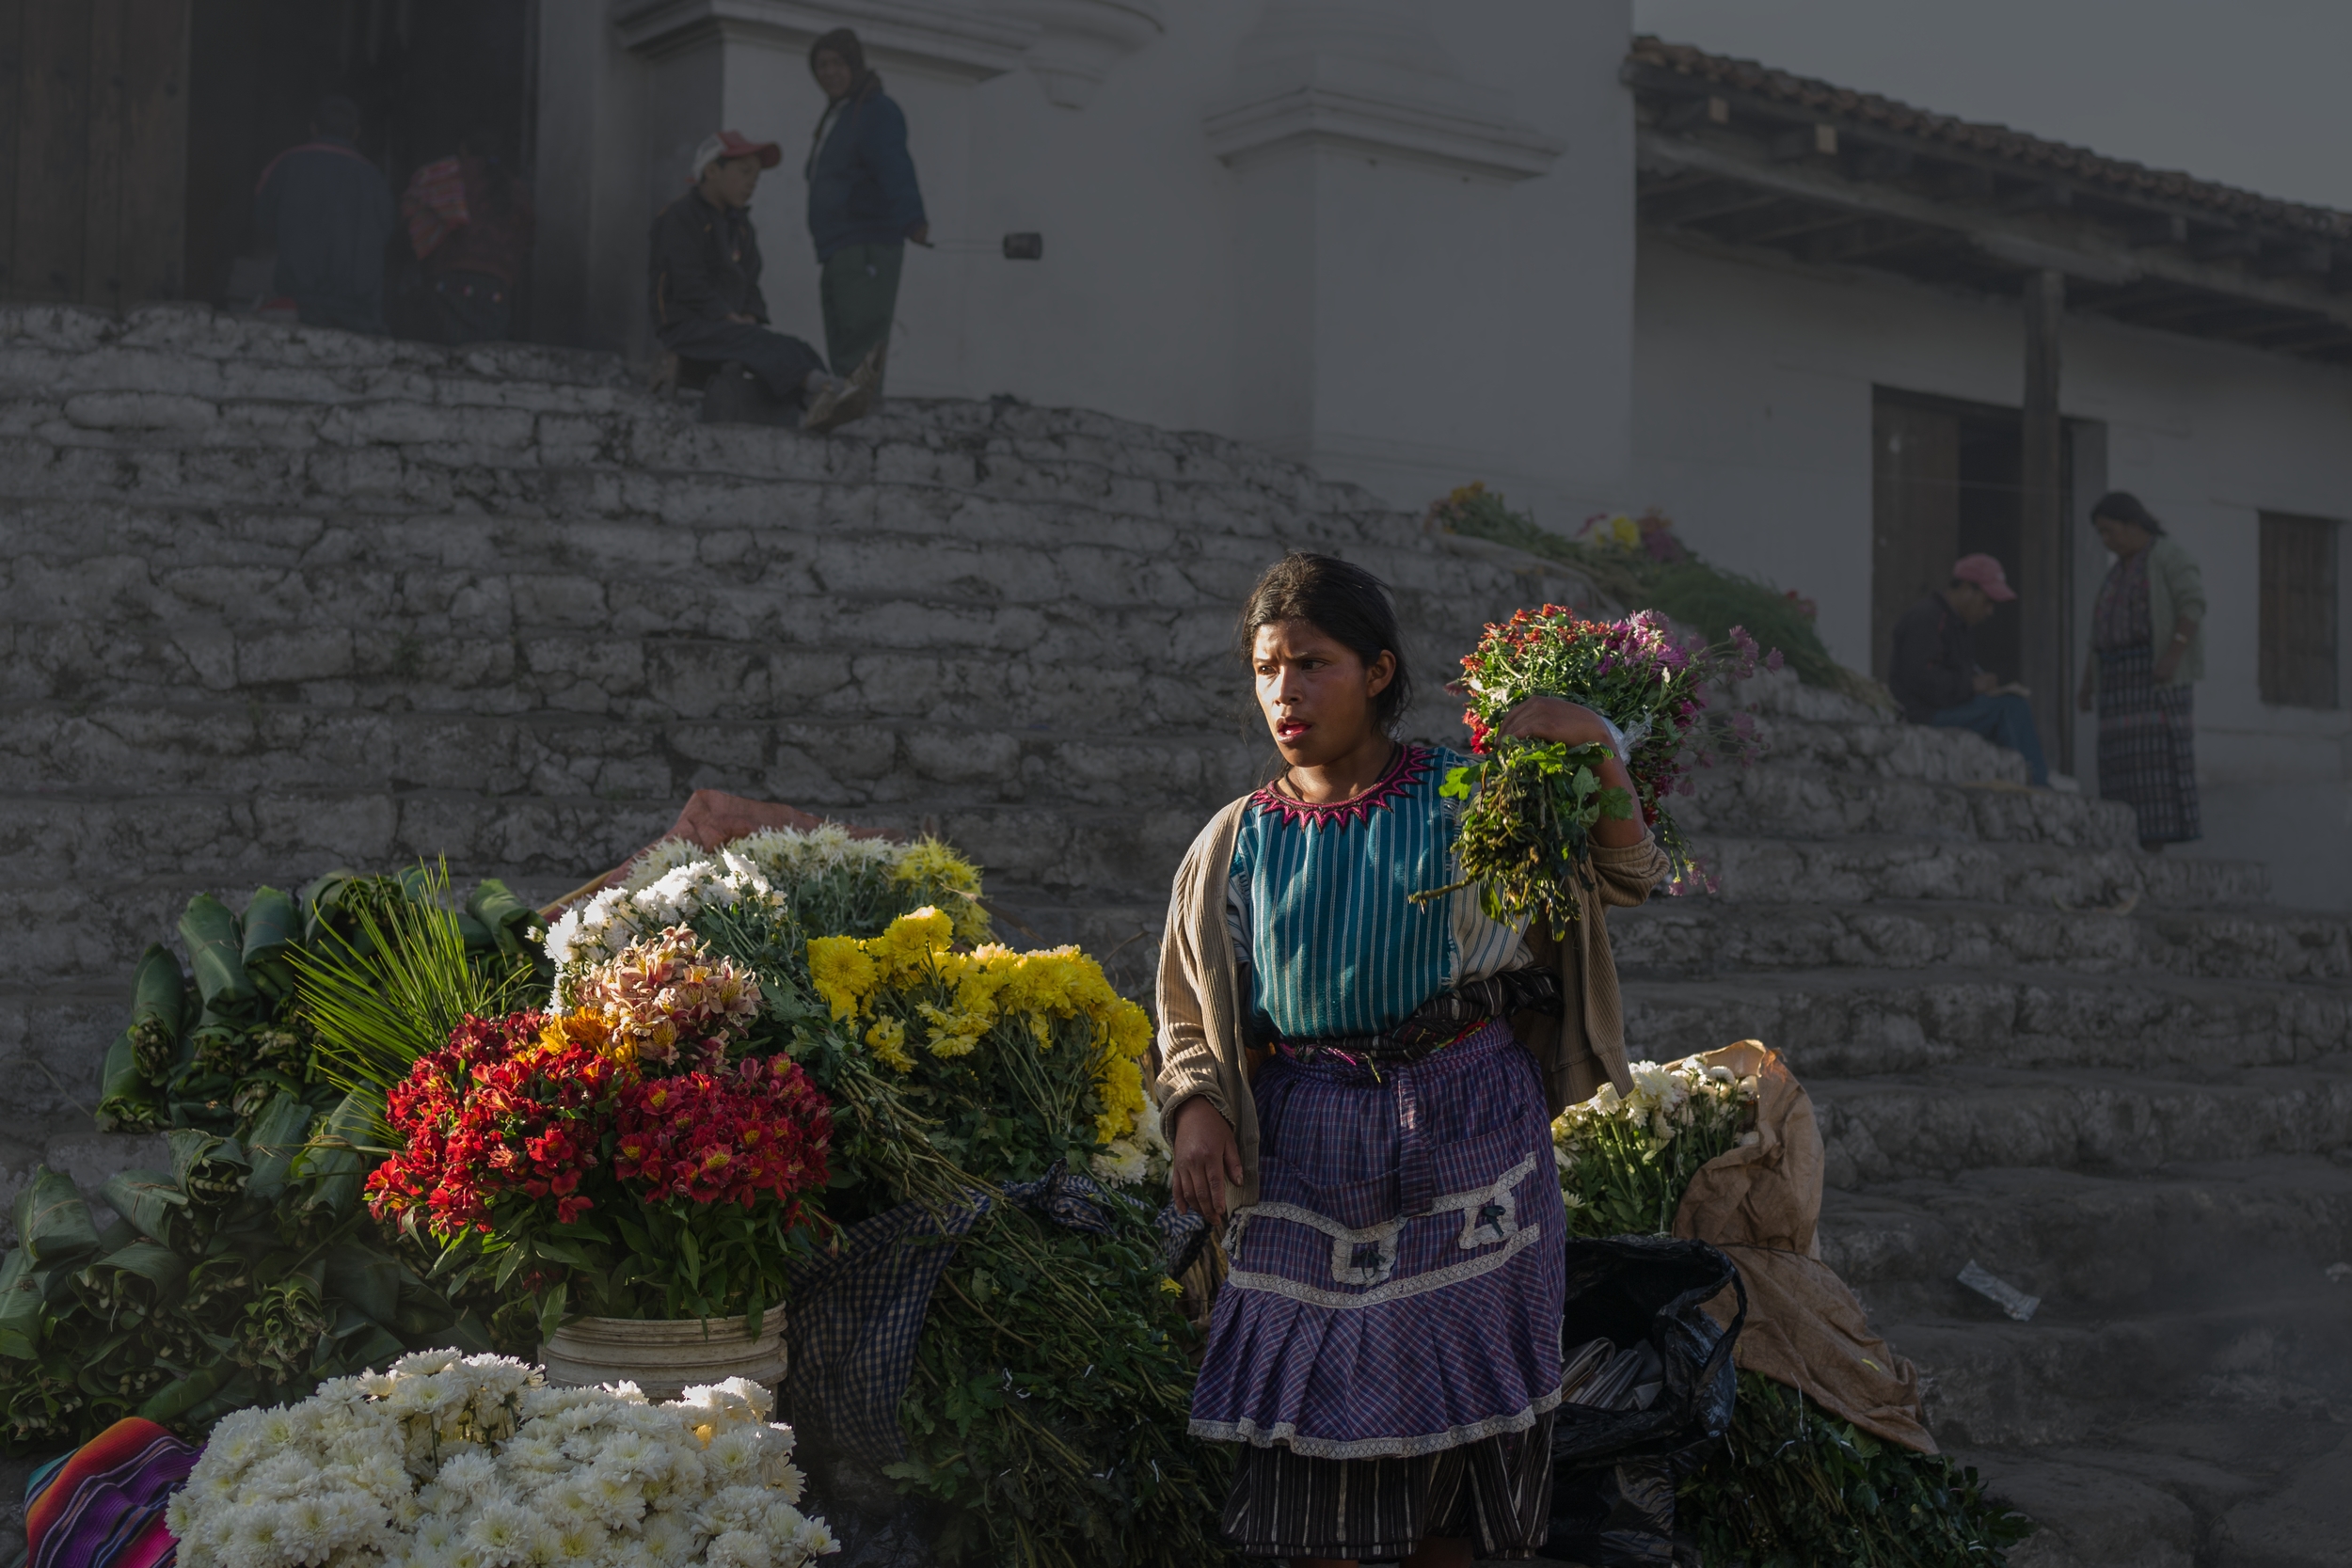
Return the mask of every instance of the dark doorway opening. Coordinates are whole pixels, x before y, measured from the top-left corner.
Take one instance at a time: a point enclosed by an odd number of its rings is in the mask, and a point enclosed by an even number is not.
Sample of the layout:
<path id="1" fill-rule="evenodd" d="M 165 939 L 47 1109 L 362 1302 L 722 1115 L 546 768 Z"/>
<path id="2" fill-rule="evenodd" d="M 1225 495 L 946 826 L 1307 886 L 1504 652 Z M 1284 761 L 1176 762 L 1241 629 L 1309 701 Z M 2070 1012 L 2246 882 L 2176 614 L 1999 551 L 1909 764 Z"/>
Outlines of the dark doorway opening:
<path id="1" fill-rule="evenodd" d="M 306 139 L 312 107 L 324 96 L 338 94 L 355 101 L 361 112 L 360 148 L 398 196 L 418 166 L 453 153 L 461 137 L 491 141 L 498 157 L 529 182 L 534 148 L 536 0 L 192 0 L 185 270 L 189 295 L 231 309 L 248 306 L 268 282 L 253 215 L 256 182 L 274 156 Z M 398 331 L 404 280 L 413 282 L 415 270 L 404 232 L 395 232 L 388 261 L 388 309 Z"/>
<path id="2" fill-rule="evenodd" d="M 2021 681 L 2027 617 L 2069 617 L 2070 583 L 2032 583 L 2023 567 L 2022 418 L 2020 410 L 1880 388 L 1873 399 L 1873 674 L 1883 681 L 1887 675 L 1894 623 L 1924 594 L 1948 583 L 1950 564 L 1962 556 L 1980 552 L 1996 558 L 2020 596 L 1975 631 L 1979 661 L 2004 682 Z M 2043 739 L 2056 768 L 2072 770 L 2072 725 L 2059 724 Z M 2037 713 L 2066 693 L 2036 693 Z M 2061 624 L 2059 641 L 2073 657 L 2072 630 Z"/>

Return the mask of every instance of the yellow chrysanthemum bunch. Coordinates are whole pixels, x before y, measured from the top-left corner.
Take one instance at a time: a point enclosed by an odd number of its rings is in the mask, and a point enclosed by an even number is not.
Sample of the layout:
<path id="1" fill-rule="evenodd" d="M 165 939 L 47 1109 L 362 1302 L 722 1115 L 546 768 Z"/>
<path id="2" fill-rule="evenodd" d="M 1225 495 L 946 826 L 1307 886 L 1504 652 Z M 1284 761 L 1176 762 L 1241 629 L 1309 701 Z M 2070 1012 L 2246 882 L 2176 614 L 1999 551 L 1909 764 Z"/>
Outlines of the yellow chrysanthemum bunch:
<path id="1" fill-rule="evenodd" d="M 925 1047 L 934 1058 L 950 1059 L 968 1054 L 994 1031 L 1000 1045 L 1054 1050 L 1057 1022 L 1084 1019 L 1089 1026 L 1090 1071 L 1103 1108 L 1095 1126 L 1098 1142 L 1107 1145 L 1135 1132 L 1147 1108 L 1139 1063 L 1151 1045 L 1151 1027 L 1144 1009 L 1116 993 L 1097 962 L 1073 946 L 1023 954 L 997 943 L 958 952 L 954 919 L 930 906 L 897 919 L 877 938 L 825 937 L 808 942 L 811 984 L 836 1021 L 854 1024 L 872 1017 L 861 1037 L 878 1060 L 904 1074 L 915 1069 L 909 1048 L 909 1022 L 918 1021 L 926 1031 Z"/>
<path id="2" fill-rule="evenodd" d="M 981 890 L 980 875 L 973 865 L 940 840 L 926 837 L 901 848 L 891 879 L 902 883 L 925 885 L 961 895 L 952 900 L 952 923 L 957 940 L 973 943 L 990 935 L 990 919 L 978 900 Z"/>

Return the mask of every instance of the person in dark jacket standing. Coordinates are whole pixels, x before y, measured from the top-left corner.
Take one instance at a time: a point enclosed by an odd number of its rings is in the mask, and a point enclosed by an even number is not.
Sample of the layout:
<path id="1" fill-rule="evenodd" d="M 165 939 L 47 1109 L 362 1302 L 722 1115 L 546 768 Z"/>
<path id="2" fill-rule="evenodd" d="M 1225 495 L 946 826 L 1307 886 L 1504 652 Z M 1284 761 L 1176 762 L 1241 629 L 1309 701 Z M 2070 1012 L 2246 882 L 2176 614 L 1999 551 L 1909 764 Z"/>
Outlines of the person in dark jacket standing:
<path id="1" fill-rule="evenodd" d="M 1978 666 L 1972 629 L 1991 618 L 1997 605 L 2017 598 L 1995 557 L 1974 553 L 1954 562 L 1947 587 L 1925 594 L 1896 623 L 1887 685 L 1912 722 L 1968 729 L 2024 756 L 2034 786 L 2047 787 L 2049 777 L 2030 705 L 2026 695 Z"/>
<path id="2" fill-rule="evenodd" d="M 309 140 L 279 154 L 264 170 L 256 189 L 257 228 L 276 245 L 275 293 L 294 300 L 303 325 L 383 334 L 385 250 L 395 222 L 394 200 L 381 173 L 356 147 L 360 119 L 356 104 L 342 97 L 327 97 L 314 108 Z"/>
<path id="3" fill-rule="evenodd" d="M 692 164 L 693 187 L 660 213 L 652 230 L 651 304 L 659 341 L 685 360 L 741 363 L 755 374 L 774 400 L 802 405 L 801 428 L 821 433 L 861 416 L 870 406 L 877 366 L 864 365 L 848 380 L 828 374 L 823 360 L 808 343 L 767 327 L 768 312 L 758 283 L 762 263 L 748 208 L 762 170 L 775 166 L 782 155 L 775 143 L 755 144 L 732 131 L 723 131 L 699 146 Z"/>
<path id="4" fill-rule="evenodd" d="M 809 66 L 829 103 L 816 129 L 807 164 L 808 222 L 821 269 L 820 302 L 830 360 L 835 371 L 862 362 L 878 345 L 887 351 L 906 243 L 928 244 L 929 228 L 907 140 L 906 119 L 898 104 L 882 91 L 881 78 L 866 65 L 856 33 L 842 27 L 820 36 L 810 48 Z"/>

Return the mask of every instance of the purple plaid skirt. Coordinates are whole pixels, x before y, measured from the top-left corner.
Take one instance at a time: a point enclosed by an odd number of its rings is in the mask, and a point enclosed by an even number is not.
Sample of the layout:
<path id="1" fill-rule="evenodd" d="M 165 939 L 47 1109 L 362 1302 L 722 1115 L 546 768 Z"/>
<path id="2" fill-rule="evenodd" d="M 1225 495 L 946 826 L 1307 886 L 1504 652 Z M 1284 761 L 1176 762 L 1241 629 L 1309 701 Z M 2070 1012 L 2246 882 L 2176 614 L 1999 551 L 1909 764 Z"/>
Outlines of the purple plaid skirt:
<path id="1" fill-rule="evenodd" d="M 1302 1456 L 1339 1460 L 1424 1455 L 1531 1427 L 1559 1402 L 1565 1228 L 1543 1093 L 1535 1063 L 1499 1021 L 1412 1066 L 1373 1070 L 1323 1057 L 1305 1063 L 1279 1053 L 1259 1072 L 1254 1088 L 1261 1131 L 1260 1203 L 1244 1214 L 1231 1271 L 1216 1297 L 1206 1360 L 1197 1383 L 1189 1430 L 1199 1438 L 1286 1446 Z"/>

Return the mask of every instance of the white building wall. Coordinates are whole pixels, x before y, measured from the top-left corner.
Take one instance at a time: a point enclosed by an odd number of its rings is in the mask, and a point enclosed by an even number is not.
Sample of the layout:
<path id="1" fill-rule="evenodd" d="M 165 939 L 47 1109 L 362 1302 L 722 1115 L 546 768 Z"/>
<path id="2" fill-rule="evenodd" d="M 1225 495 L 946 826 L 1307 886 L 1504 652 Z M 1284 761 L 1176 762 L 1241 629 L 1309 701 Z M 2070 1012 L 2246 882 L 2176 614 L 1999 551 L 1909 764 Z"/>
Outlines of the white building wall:
<path id="1" fill-rule="evenodd" d="M 800 169 L 823 103 L 803 64 L 807 42 L 821 26 L 856 25 L 907 119 L 937 250 L 909 246 L 891 367 L 892 390 L 905 395 L 1015 396 L 1248 437 L 1412 506 L 1481 477 L 1552 519 L 1605 505 L 1624 483 L 1630 429 L 1632 129 L 1629 96 L 1615 78 L 1631 29 L 1626 0 L 572 0 L 543 8 L 541 336 L 646 356 L 644 224 L 681 189 L 691 128 L 726 126 L 785 148 L 755 203 L 774 325 L 822 345 Z M 1070 17 L 1123 33 L 1089 95 L 1030 67 L 1071 55 Z M 1004 233 L 1042 232 L 1042 261 L 1006 261 L 996 249 Z M 1237 130 L 1218 119 L 1266 109 Z"/>
<path id="2" fill-rule="evenodd" d="M 1663 505 L 1690 542 L 1711 560 L 1817 598 L 1824 641 L 1844 663 L 1869 668 L 1871 398 L 1874 385 L 2016 407 L 2023 387 L 2022 323 L 2016 307 L 1872 276 L 1726 257 L 1645 234 L 1637 277 L 1634 471 L 1621 506 Z M 2079 316 L 2070 318 L 2063 344 L 2063 413 L 2103 425 L 2106 485 L 2136 492 L 2201 562 L 2210 600 L 2206 678 L 2197 690 L 2198 741 L 2205 837 L 2181 852 L 2265 860 L 2282 903 L 2352 908 L 2352 712 L 2286 709 L 2261 703 L 2257 679 L 2260 511 L 2290 512 L 2352 521 L 2352 372 Z M 2105 552 L 2078 554 L 2076 625 L 2087 626 L 2087 608 Z M 2078 771 L 2095 788 L 2087 727 L 2078 731 Z M 2340 659 L 2352 626 L 2351 595 L 2339 610 Z M 2339 691 L 2352 701 L 2352 660 L 2345 663 Z"/>

